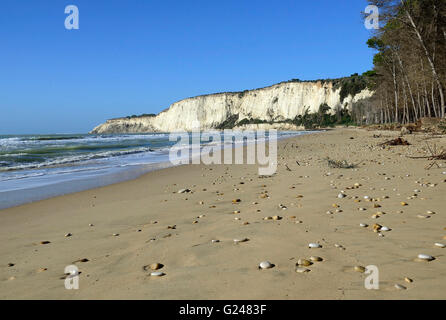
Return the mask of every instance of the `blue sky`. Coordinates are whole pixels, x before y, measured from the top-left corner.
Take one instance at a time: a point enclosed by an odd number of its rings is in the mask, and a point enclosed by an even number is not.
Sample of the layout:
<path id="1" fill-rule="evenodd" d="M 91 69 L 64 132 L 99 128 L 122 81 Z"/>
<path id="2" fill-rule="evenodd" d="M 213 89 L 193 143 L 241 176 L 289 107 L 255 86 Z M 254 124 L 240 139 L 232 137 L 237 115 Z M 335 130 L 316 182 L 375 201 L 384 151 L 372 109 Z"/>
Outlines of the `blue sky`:
<path id="1" fill-rule="evenodd" d="M 145 113 L 158 113 L 174 102 L 189 97 L 202 94 L 258 88 L 294 78 L 305 79 L 332 78 L 346 76 L 356 72 L 361 73 L 372 68 L 372 51 L 364 44 L 369 36 L 360 14 L 366 7 L 366 0 L 271 1 L 235 0 L 216 1 L 88 0 L 1 0 L 0 8 L 0 134 L 25 133 L 80 133 L 88 131 L 108 118 Z M 75 4 L 79 9 L 79 30 L 65 30 L 65 6 Z"/>

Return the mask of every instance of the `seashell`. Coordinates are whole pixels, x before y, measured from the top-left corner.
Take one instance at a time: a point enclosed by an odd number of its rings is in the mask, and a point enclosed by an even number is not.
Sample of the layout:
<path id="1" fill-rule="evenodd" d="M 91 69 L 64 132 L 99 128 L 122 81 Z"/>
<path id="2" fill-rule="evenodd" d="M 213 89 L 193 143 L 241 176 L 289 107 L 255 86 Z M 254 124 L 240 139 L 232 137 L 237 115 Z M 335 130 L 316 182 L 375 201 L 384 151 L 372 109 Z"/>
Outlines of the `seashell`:
<path id="1" fill-rule="evenodd" d="M 165 276 L 165 273 L 161 272 L 154 272 L 150 273 L 150 276 L 155 277 L 160 277 Z"/>
<path id="2" fill-rule="evenodd" d="M 221 241 L 217 239 L 213 239 L 212 241 L 211 239 L 211 243 L 218 243 Z"/>
<path id="3" fill-rule="evenodd" d="M 354 269 L 354 271 L 361 273 L 365 273 L 366 269 L 365 267 L 361 266 L 355 266 Z"/>
<path id="4" fill-rule="evenodd" d="M 116 237 L 120 235 L 121 234 L 115 233 L 112 235 Z"/>
<path id="5" fill-rule="evenodd" d="M 44 272 L 48 270 L 47 268 L 40 268 L 36 271 L 39 273 Z"/>
<path id="6" fill-rule="evenodd" d="M 234 220 L 239 221 L 242 219 L 238 217 L 237 217 L 235 218 L 234 219 Z"/>
<path id="7" fill-rule="evenodd" d="M 310 261 L 315 262 L 319 262 L 323 261 L 323 258 L 316 256 L 312 256 L 308 259 L 310 259 Z"/>
<path id="8" fill-rule="evenodd" d="M 91 227 L 95 226 L 94 225 L 90 223 L 89 226 Z"/>
<path id="9" fill-rule="evenodd" d="M 394 287 L 398 290 L 406 290 L 407 288 L 399 284 L 395 284 Z"/>
<path id="10" fill-rule="evenodd" d="M 311 243 L 307 246 L 309 246 L 309 248 L 322 248 L 322 246 L 320 244 L 316 243 Z"/>
<path id="11" fill-rule="evenodd" d="M 428 215 L 417 215 L 417 218 L 423 219 L 427 219 L 431 217 Z"/>
<path id="12" fill-rule="evenodd" d="M 382 206 L 380 205 L 375 203 L 374 206 L 374 208 L 379 208 Z"/>
<path id="13" fill-rule="evenodd" d="M 241 199 L 233 199 L 235 200 L 232 200 L 232 203 L 236 204 L 234 203 L 240 203 L 241 201 Z"/>
<path id="14" fill-rule="evenodd" d="M 408 203 L 404 202 L 399 203 L 403 206 L 408 206 Z"/>
<path id="15" fill-rule="evenodd" d="M 380 231 L 382 227 L 382 226 L 378 224 L 374 224 L 373 226 L 373 230 L 376 232 Z"/>
<path id="16" fill-rule="evenodd" d="M 8 263 L 8 267 L 12 267 L 16 265 L 13 263 Z"/>
<path id="17" fill-rule="evenodd" d="M 341 207 L 337 204 L 332 204 L 332 207 L 334 208 L 338 208 Z"/>
<path id="18" fill-rule="evenodd" d="M 248 238 L 244 238 L 242 239 L 235 239 L 233 240 L 235 244 L 236 243 L 241 243 L 249 241 L 249 239 Z"/>
<path id="19" fill-rule="evenodd" d="M 363 197 L 365 200 L 369 200 L 371 198 L 369 196 L 365 196 Z"/>
<path id="20" fill-rule="evenodd" d="M 345 194 L 341 193 L 339 193 L 338 196 L 339 199 L 345 198 L 347 196 Z"/>
<path id="21" fill-rule="evenodd" d="M 311 271 L 310 269 L 303 267 L 297 267 L 296 270 L 297 273 L 307 273 Z"/>
<path id="22" fill-rule="evenodd" d="M 360 208 L 357 210 L 362 211 L 366 211 L 368 209 L 364 208 Z"/>
<path id="23" fill-rule="evenodd" d="M 418 257 L 419 260 L 427 261 L 431 261 L 435 260 L 435 258 L 429 255 L 423 254 L 419 254 Z"/>
<path id="24" fill-rule="evenodd" d="M 164 267 L 164 265 L 160 263 L 153 263 L 149 265 L 143 267 L 143 269 L 147 271 L 147 270 L 151 269 L 149 270 L 158 270 Z"/>
<path id="25" fill-rule="evenodd" d="M 52 242 L 48 241 L 41 241 L 40 244 L 43 245 L 49 244 Z"/>
<path id="26" fill-rule="evenodd" d="M 242 212 L 240 211 L 236 210 L 238 211 L 233 211 L 233 214 L 239 214 Z"/>
<path id="27" fill-rule="evenodd" d="M 309 266 L 313 264 L 311 261 L 304 259 L 299 259 L 297 263 L 298 266 Z"/>
<path id="28" fill-rule="evenodd" d="M 259 269 L 270 269 L 274 267 L 274 264 L 273 264 L 268 261 L 264 261 L 259 264 Z"/>
<path id="29" fill-rule="evenodd" d="M 280 220 L 283 218 L 279 216 L 273 216 L 272 219 L 276 221 Z"/>
<path id="30" fill-rule="evenodd" d="M 71 233 L 67 233 L 66 235 L 65 233 L 65 237 L 70 237 L 73 235 Z"/>
<path id="31" fill-rule="evenodd" d="M 367 224 L 361 223 L 360 222 L 360 227 L 366 228 L 369 226 Z"/>
<path id="32" fill-rule="evenodd" d="M 89 262 L 89 259 L 85 258 L 81 259 L 78 260 L 73 262 L 73 264 L 76 264 L 78 262 L 84 263 Z"/>
<path id="33" fill-rule="evenodd" d="M 430 210 L 429 209 L 426 213 L 430 215 L 434 215 L 436 213 L 434 212 Z"/>
<path id="34" fill-rule="evenodd" d="M 445 248 L 446 246 L 445 244 L 439 243 L 438 243 L 433 244 L 437 247 L 441 248 Z"/>
<path id="35" fill-rule="evenodd" d="M 411 283 L 414 281 L 410 278 L 406 277 L 404 278 L 405 282 L 410 283 Z"/>
<path id="36" fill-rule="evenodd" d="M 266 217 L 262 220 L 273 220 L 273 217 Z"/>
<path id="37" fill-rule="evenodd" d="M 177 193 L 179 194 L 188 193 L 192 190 L 188 189 L 180 189 Z"/>
<path id="38" fill-rule="evenodd" d="M 381 227 L 380 231 L 390 231 L 391 229 L 385 226 Z"/>

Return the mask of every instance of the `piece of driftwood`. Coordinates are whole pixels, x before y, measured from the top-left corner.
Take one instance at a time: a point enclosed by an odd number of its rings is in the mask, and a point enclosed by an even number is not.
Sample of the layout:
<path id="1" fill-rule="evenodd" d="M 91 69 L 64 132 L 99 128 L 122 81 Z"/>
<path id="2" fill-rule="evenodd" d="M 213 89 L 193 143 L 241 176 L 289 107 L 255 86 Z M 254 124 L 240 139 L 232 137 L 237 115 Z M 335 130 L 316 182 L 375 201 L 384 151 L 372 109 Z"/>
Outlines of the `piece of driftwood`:
<path id="1" fill-rule="evenodd" d="M 395 146 L 404 145 L 406 146 L 411 145 L 407 140 L 400 138 L 395 138 L 397 139 L 393 139 L 380 144 L 378 145 L 381 146 Z"/>

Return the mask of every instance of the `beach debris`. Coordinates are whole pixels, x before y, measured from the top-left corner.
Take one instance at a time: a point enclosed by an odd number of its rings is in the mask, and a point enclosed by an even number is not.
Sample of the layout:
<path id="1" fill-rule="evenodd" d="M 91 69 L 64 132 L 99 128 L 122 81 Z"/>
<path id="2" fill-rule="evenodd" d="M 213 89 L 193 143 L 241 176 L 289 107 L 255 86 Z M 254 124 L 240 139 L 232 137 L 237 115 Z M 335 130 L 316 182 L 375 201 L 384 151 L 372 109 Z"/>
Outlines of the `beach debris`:
<path id="1" fill-rule="evenodd" d="M 374 224 L 373 227 L 374 232 L 376 232 L 376 233 L 380 231 L 382 227 L 382 226 L 378 224 Z"/>
<path id="2" fill-rule="evenodd" d="M 404 281 L 408 283 L 412 283 L 413 281 L 413 279 L 406 277 L 405 276 Z"/>
<path id="3" fill-rule="evenodd" d="M 357 168 L 358 165 L 364 161 L 362 161 L 356 164 L 350 163 L 346 160 L 333 160 L 328 157 L 324 159 L 326 160 L 328 165 L 330 168 L 349 169 Z"/>
<path id="4" fill-rule="evenodd" d="M 165 273 L 161 272 L 154 272 L 150 273 L 150 276 L 153 277 L 160 277 L 165 276 Z"/>
<path id="5" fill-rule="evenodd" d="M 401 138 L 397 138 L 395 139 L 389 140 L 383 143 L 377 145 L 380 146 L 398 146 L 402 145 L 406 146 L 411 145 L 407 140 Z"/>
<path id="6" fill-rule="evenodd" d="M 306 259 L 299 259 L 297 263 L 297 266 L 305 266 L 305 267 L 309 266 L 313 264 L 312 262 Z"/>
<path id="7" fill-rule="evenodd" d="M 343 193 L 339 193 L 338 196 L 339 200 L 340 199 L 347 197 L 348 196 Z"/>
<path id="8" fill-rule="evenodd" d="M 270 269 L 274 267 L 275 265 L 271 263 L 268 261 L 264 261 L 259 264 L 259 269 Z"/>
<path id="9" fill-rule="evenodd" d="M 40 244 L 43 245 L 49 244 L 52 242 L 48 241 L 41 241 Z"/>
<path id="10" fill-rule="evenodd" d="M 395 284 L 394 287 L 398 290 L 406 290 L 407 288 L 406 287 L 399 284 Z"/>
<path id="11" fill-rule="evenodd" d="M 303 267 L 297 267 L 295 271 L 297 272 L 295 273 L 307 273 L 311 271 L 310 269 Z"/>
<path id="12" fill-rule="evenodd" d="M 281 204 L 279 204 L 279 208 L 283 210 L 286 210 L 287 208 L 287 207 Z"/>
<path id="13" fill-rule="evenodd" d="M 218 243 L 221 241 L 217 239 L 213 239 L 212 241 L 211 239 L 211 243 Z"/>
<path id="14" fill-rule="evenodd" d="M 441 248 L 445 248 L 446 246 L 445 244 L 439 243 L 438 243 L 433 244 L 437 247 Z"/>
<path id="15" fill-rule="evenodd" d="M 365 267 L 361 266 L 355 266 L 354 269 L 355 272 L 364 273 L 365 273 L 366 269 Z"/>
<path id="16" fill-rule="evenodd" d="M 171 225 L 173 226 L 168 226 L 167 229 L 172 229 L 172 230 L 176 229 L 176 225 Z"/>
<path id="17" fill-rule="evenodd" d="M 282 220 L 282 217 L 278 216 L 274 216 L 271 218 L 275 221 Z"/>
<path id="18" fill-rule="evenodd" d="M 121 235 L 117 233 L 113 233 L 115 234 L 111 234 L 115 237 L 117 237 Z"/>
<path id="19" fill-rule="evenodd" d="M 404 202 L 399 203 L 402 205 L 400 206 L 408 206 L 408 203 Z"/>
<path id="20" fill-rule="evenodd" d="M 391 231 L 391 229 L 385 226 L 381 227 L 380 231 Z"/>
<path id="21" fill-rule="evenodd" d="M 233 205 L 234 204 L 242 202 L 241 201 L 241 199 L 236 199 L 232 200 Z"/>
<path id="22" fill-rule="evenodd" d="M 322 248 L 322 246 L 318 243 L 309 243 L 309 248 Z"/>
<path id="23" fill-rule="evenodd" d="M 184 188 L 186 189 L 181 189 L 176 193 L 181 194 L 185 193 L 189 193 L 192 191 L 190 189 Z"/>
<path id="24" fill-rule="evenodd" d="M 8 263 L 8 267 L 12 267 L 16 265 L 13 263 Z"/>
<path id="25" fill-rule="evenodd" d="M 436 259 L 432 256 L 425 254 L 420 254 L 417 256 L 418 260 L 425 261 L 432 261 Z"/>
<path id="26" fill-rule="evenodd" d="M 71 233 L 67 233 L 67 235 L 66 233 L 64 237 L 70 237 L 73 235 Z"/>

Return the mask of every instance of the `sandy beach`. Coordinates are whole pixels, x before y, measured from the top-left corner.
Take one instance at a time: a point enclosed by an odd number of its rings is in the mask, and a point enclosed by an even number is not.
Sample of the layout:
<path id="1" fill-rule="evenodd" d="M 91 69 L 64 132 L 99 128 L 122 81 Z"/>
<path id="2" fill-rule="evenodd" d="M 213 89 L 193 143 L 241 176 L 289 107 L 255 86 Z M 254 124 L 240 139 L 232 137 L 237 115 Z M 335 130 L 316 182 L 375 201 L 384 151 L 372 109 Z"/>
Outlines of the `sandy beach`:
<path id="1" fill-rule="evenodd" d="M 446 243 L 446 164 L 440 161 L 441 168 L 424 169 L 430 161 L 406 156 L 428 156 L 426 144 L 446 147 L 446 137 L 417 133 L 404 136 L 412 145 L 383 147 L 378 144 L 399 136 L 399 132 L 337 129 L 279 141 L 278 146 L 278 171 L 271 177 L 259 177 L 257 165 L 187 165 L 151 172 L 135 180 L 54 198 L 0 211 L 0 299 L 446 299 L 446 249 L 434 244 Z M 79 290 L 66 290 L 64 284 L 64 268 L 74 263 L 80 270 Z M 364 285 L 366 274 L 355 271 L 373 264 L 379 269 L 379 290 L 367 290 Z M 354 169 L 329 168 L 326 157 L 359 165 Z M 323 258 L 306 267 L 308 272 L 298 273 L 296 265 L 300 259 L 310 260 L 311 256 Z M 162 263 L 163 277 L 150 276 L 150 264 Z M 268 261 L 275 265 L 272 269 L 258 270 L 261 261 Z M 419 254 L 432 255 L 434 261 L 416 261 Z M 321 248 L 309 248 L 309 243 L 317 243 Z M 189 193 L 177 193 L 182 189 L 190 189 Z M 235 243 L 234 238 L 247 241 Z M 342 190 L 346 197 L 338 197 Z"/>

